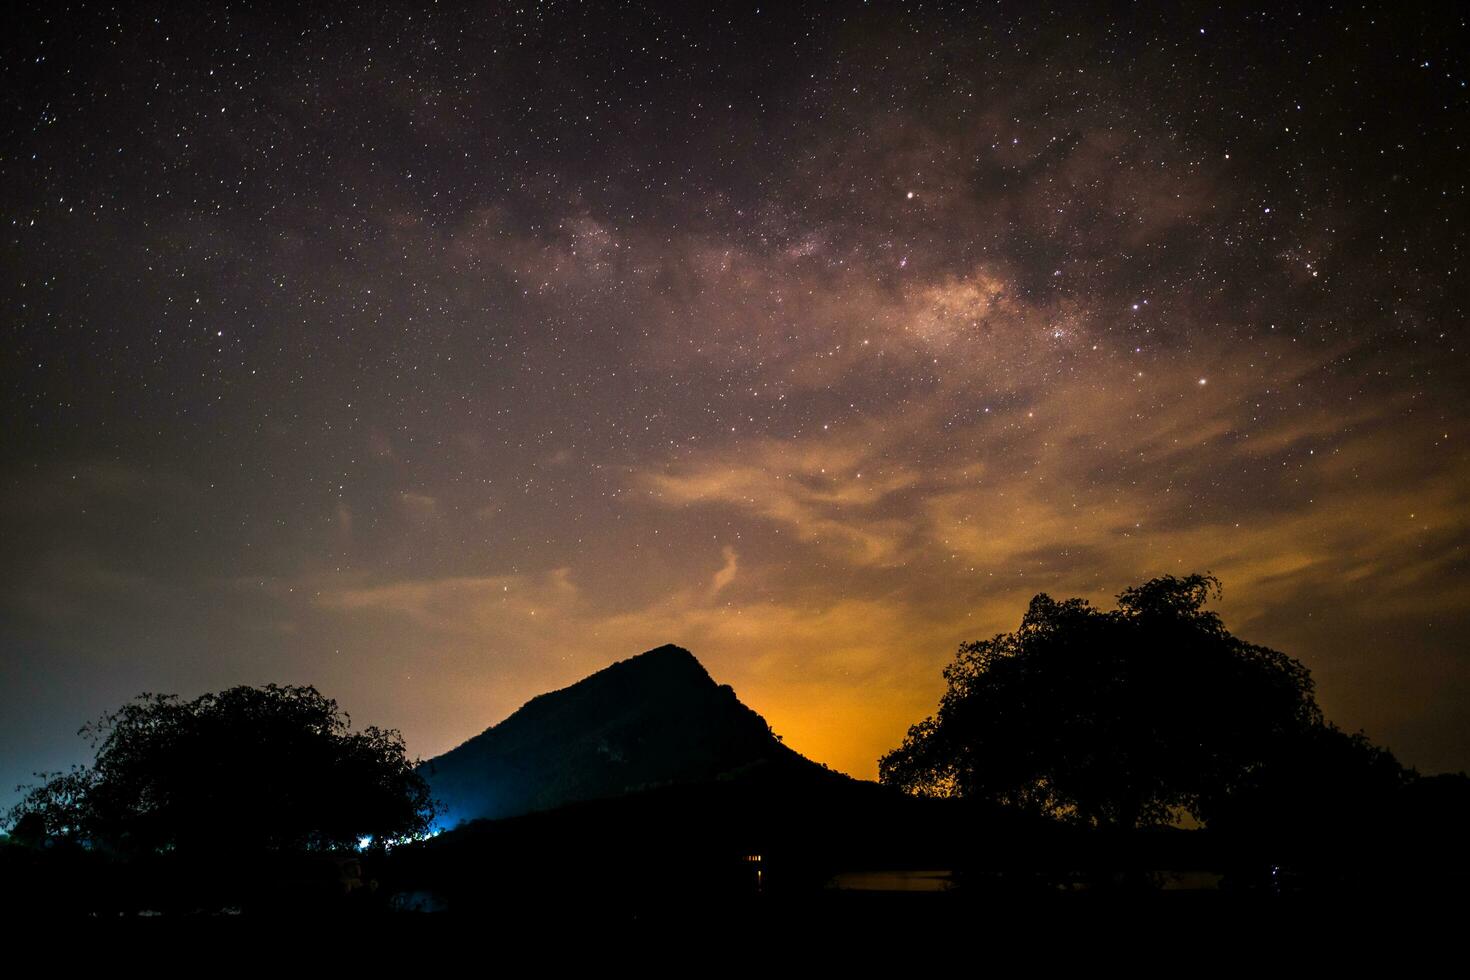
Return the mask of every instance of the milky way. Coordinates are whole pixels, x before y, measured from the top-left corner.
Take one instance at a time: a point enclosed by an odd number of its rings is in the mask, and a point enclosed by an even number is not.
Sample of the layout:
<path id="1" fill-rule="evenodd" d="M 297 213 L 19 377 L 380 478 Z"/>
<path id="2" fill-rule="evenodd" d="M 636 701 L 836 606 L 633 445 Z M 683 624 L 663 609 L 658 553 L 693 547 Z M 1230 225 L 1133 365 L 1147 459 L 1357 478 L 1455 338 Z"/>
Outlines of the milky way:
<path id="1" fill-rule="evenodd" d="M 1328 716 L 1429 772 L 1470 766 L 1469 473 L 1462 261 L 1466 212 L 1467 26 L 1450 5 L 1247 7 L 986 5 L 974 13 L 927 5 L 553 5 L 412 9 L 396 4 L 343 13 L 218 5 L 39 8 L 6 28 L 0 159 L 0 303 L 5 315 L 0 463 L 0 783 L 85 758 L 76 728 L 142 690 L 192 694 L 236 683 L 314 683 L 363 722 L 402 728 L 412 753 L 432 756 L 500 719 L 529 697 L 665 641 L 689 647 L 800 752 L 862 777 L 936 701 L 957 643 L 1013 628 L 1035 592 L 1099 601 L 1156 574 L 1213 571 L 1229 629 L 1305 661 Z"/>

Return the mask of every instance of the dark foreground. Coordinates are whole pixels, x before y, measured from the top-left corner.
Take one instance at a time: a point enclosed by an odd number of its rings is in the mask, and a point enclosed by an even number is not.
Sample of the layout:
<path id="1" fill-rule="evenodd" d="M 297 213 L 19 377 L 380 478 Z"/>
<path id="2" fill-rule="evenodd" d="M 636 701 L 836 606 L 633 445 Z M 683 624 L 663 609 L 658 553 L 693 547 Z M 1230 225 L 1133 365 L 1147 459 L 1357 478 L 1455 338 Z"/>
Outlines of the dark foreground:
<path id="1" fill-rule="evenodd" d="M 944 895 L 820 895 L 801 899 L 757 899 L 734 902 L 591 907 L 577 903 L 507 904 L 471 912 L 137 917 L 68 923 L 65 930 L 84 957 L 270 968 L 322 964 L 340 970 L 384 972 L 403 970 L 511 972 L 594 968 L 699 975 L 774 969 L 928 972 L 937 969 L 1053 971 L 1113 965 L 1155 973 L 1321 967 L 1328 963 L 1359 964 L 1387 959 L 1410 975 L 1460 953 L 1464 908 L 1414 896 L 1381 896 L 1379 900 L 1176 894 L 1145 896 L 1062 895 L 1005 901 Z"/>

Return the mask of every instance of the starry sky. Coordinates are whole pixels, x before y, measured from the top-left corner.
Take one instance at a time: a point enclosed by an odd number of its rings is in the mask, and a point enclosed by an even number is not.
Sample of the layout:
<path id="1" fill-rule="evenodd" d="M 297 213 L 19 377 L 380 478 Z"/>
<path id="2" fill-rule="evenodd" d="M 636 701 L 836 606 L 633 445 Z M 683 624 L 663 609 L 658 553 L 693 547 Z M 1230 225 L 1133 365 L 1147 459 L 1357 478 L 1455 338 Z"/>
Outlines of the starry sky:
<path id="1" fill-rule="evenodd" d="M 401 728 L 412 755 L 436 755 L 502 718 L 528 698 L 666 641 L 687 646 L 798 751 L 862 778 L 936 702 L 957 644 L 1014 628 L 1035 592 L 1100 601 L 1159 573 L 1215 572 L 1227 627 L 1306 662 L 1328 716 L 1427 772 L 1470 767 L 1470 473 L 1464 279 L 1470 33 L 1453 4 L 1263 4 L 603 4 L 29 5 L 0 30 L 0 788 L 89 757 L 77 728 L 143 690 L 195 694 L 239 683 L 314 683 L 362 723 Z"/>

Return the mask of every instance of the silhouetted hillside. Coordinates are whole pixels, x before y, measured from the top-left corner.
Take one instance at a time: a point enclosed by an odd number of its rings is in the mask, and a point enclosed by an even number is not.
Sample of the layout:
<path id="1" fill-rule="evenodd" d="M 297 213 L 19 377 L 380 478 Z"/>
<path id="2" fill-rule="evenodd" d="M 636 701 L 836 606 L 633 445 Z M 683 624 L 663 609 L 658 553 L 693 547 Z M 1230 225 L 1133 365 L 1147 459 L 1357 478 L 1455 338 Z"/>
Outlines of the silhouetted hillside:
<path id="1" fill-rule="evenodd" d="M 1044 861 L 1064 852 L 1071 835 L 1054 825 L 956 800 L 921 800 L 871 782 L 859 781 L 806 764 L 807 768 L 772 761 L 754 765 L 724 778 L 662 787 L 501 820 L 477 820 L 424 842 L 396 847 L 384 875 L 391 891 L 430 894 L 456 910 L 510 906 L 602 909 L 601 915 L 622 915 L 658 907 L 760 894 L 815 895 L 830 876 L 842 869 L 880 867 L 952 868 L 982 862 L 995 866 Z"/>
<path id="2" fill-rule="evenodd" d="M 741 703 L 729 686 L 717 685 L 690 651 L 669 644 L 606 668 L 565 689 L 535 697 L 507 719 L 447 753 L 425 763 L 421 769 L 445 810 L 439 821 L 445 827 L 480 818 L 497 819 L 554 808 L 573 802 L 608 798 L 662 786 L 694 784 L 730 777 L 754 767 L 788 769 L 798 778 L 842 779 L 782 745 L 759 715 Z"/>

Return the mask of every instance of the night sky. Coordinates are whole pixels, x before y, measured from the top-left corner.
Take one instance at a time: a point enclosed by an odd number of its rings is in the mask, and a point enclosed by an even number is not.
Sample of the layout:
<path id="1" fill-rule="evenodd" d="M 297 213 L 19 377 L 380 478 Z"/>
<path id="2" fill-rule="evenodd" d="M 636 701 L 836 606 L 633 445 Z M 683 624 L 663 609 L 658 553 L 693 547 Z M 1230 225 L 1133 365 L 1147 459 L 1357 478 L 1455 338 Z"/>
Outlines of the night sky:
<path id="1" fill-rule="evenodd" d="M 1470 768 L 1470 472 L 1464 282 L 1470 31 L 1454 4 L 1084 5 L 768 4 L 343 5 L 34 5 L 0 27 L 0 401 L 0 804 L 29 773 L 89 759 L 78 727 L 143 690 L 195 694 L 239 683 L 313 683 L 362 723 L 401 728 L 413 756 L 439 754 L 541 693 L 665 641 L 688 647 L 799 752 L 863 778 L 936 703 L 957 644 L 1014 628 L 1035 592 L 1100 601 L 1154 575 L 1211 571 L 1224 582 L 1220 611 L 1232 632 L 1305 661 L 1327 715 L 1426 772 Z"/>

